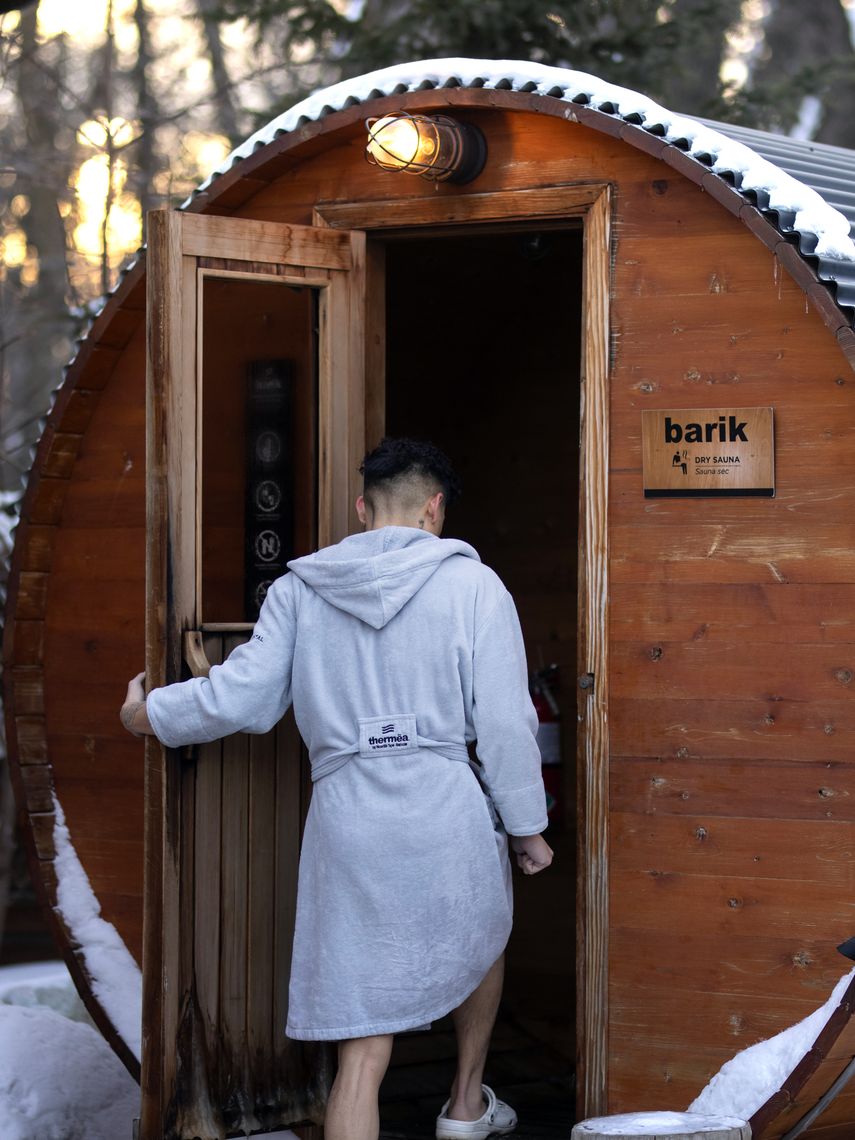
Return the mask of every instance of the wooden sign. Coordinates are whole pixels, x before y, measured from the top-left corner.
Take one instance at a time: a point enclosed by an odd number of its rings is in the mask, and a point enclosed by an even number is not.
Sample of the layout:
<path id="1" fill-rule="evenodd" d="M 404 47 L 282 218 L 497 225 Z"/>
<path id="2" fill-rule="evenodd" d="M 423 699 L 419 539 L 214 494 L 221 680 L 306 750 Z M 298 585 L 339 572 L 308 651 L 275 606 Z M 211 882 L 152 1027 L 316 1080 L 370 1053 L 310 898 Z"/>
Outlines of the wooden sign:
<path id="1" fill-rule="evenodd" d="M 642 411 L 643 484 L 645 497 L 773 497 L 775 492 L 774 473 L 774 435 L 773 408 L 731 408 Z"/>

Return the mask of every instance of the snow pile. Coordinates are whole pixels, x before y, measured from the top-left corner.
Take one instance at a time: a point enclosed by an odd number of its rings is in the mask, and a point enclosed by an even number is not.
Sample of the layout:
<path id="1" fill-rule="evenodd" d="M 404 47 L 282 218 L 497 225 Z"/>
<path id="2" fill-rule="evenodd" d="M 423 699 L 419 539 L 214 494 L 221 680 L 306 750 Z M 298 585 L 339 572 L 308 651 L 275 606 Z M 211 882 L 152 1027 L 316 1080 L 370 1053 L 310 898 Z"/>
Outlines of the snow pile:
<path id="1" fill-rule="evenodd" d="M 576 1131 L 585 1134 L 586 1132 L 615 1137 L 664 1136 L 672 1135 L 689 1136 L 701 1138 L 706 1133 L 731 1129 L 743 1129 L 747 1122 L 732 1116 L 715 1116 L 697 1115 L 693 1113 L 655 1112 L 640 1112 L 587 1120 L 576 1126 Z"/>
<path id="2" fill-rule="evenodd" d="M 0 1005 L 11 1005 L 30 1008 L 45 1007 L 71 1020 L 93 1025 L 89 1016 L 74 986 L 65 964 L 60 961 L 7 966 L 0 970 Z"/>
<path id="3" fill-rule="evenodd" d="M 0 971 L 0 1137 L 4 1140 L 130 1140 L 133 1120 L 141 1115 L 139 1087 L 91 1023 L 65 966 L 58 962 L 3 967 Z M 265 1140 L 298 1140 L 294 1133 L 288 1130 L 265 1134 Z"/>
<path id="4" fill-rule="evenodd" d="M 0 972 L 0 1136 L 5 1140 L 120 1140 L 131 1135 L 133 1119 L 139 1116 L 139 1088 L 99 1033 L 90 1025 L 66 969 L 59 962 L 44 965 L 6 968 Z"/>
<path id="5" fill-rule="evenodd" d="M 685 116 L 675 114 L 638 92 L 611 84 L 587 73 L 525 61 L 448 58 L 414 62 L 381 69 L 320 90 L 272 120 L 232 152 L 221 166 L 198 189 L 203 192 L 219 174 L 279 136 L 335 111 L 385 95 L 400 94 L 429 87 L 458 86 L 508 89 L 546 95 L 632 120 L 650 131 L 655 129 L 667 142 L 688 145 L 688 154 L 710 164 L 715 173 L 736 175 L 741 191 L 755 191 L 769 196 L 769 209 L 795 213 L 795 229 L 817 236 L 816 256 L 855 261 L 855 248 L 846 218 L 814 191 L 754 152 L 749 146 L 733 141 L 717 131 Z"/>
<path id="6" fill-rule="evenodd" d="M 826 1003 L 802 1021 L 771 1038 L 745 1049 L 725 1064 L 689 1108 L 690 1113 L 735 1113 L 748 1119 L 778 1090 L 799 1061 L 811 1048 L 830 1017 L 841 1001 L 855 974 L 854 970 L 840 979 Z"/>
<path id="7" fill-rule="evenodd" d="M 54 865 L 57 877 L 57 908 L 68 930 L 80 948 L 91 983 L 92 992 L 124 1041 L 139 1060 L 141 1053 L 141 1023 L 142 983 L 140 970 L 115 928 L 101 917 L 99 904 L 72 844 L 61 806 L 54 796 L 55 819 L 54 842 L 56 854 Z"/>

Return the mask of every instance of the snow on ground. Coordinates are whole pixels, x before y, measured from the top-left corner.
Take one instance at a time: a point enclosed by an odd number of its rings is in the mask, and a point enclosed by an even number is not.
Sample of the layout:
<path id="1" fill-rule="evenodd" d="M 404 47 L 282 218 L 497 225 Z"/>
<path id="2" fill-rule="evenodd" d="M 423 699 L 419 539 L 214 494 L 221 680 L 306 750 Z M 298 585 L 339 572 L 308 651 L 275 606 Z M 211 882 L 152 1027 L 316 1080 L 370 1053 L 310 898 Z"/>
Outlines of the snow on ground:
<path id="1" fill-rule="evenodd" d="M 0 1139 L 5 1140 L 131 1140 L 133 1120 L 139 1116 L 139 1087 L 92 1024 L 62 961 L 4 967 L 0 971 Z M 266 1134 L 265 1140 L 297 1140 L 291 1130 Z"/>
<path id="2" fill-rule="evenodd" d="M 4 1140 L 131 1140 L 133 1119 L 139 1116 L 139 1088 L 97 1030 L 92 1026 L 63 963 L 51 963 L 10 967 L 0 970 L 0 1137 Z"/>
<path id="3" fill-rule="evenodd" d="M 840 1002 L 855 974 L 854 970 L 840 979 L 826 1003 L 802 1021 L 771 1038 L 747 1048 L 728 1061 L 689 1107 L 689 1112 L 704 1113 L 735 1113 L 748 1119 L 779 1089 L 787 1076 L 813 1045 L 818 1035 Z"/>

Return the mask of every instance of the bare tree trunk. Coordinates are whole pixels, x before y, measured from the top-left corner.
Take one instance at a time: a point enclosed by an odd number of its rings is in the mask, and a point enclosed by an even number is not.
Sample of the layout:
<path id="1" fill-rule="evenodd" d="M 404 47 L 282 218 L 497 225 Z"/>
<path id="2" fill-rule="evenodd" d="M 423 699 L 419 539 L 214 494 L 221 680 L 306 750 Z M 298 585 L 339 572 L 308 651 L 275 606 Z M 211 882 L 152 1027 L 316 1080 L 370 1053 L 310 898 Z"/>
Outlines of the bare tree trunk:
<path id="1" fill-rule="evenodd" d="M 22 221 L 28 245 L 38 261 L 38 280 L 22 293 L 17 342 L 11 347 L 12 403 L 21 421 L 28 421 L 47 408 L 51 391 L 59 383 L 61 367 L 71 348 L 72 323 L 67 306 L 68 274 L 65 230 L 59 210 L 59 196 L 66 188 L 70 171 L 55 143 L 58 128 L 56 91 L 38 60 L 39 47 L 36 37 L 36 8 L 27 8 L 21 12 L 22 55 L 18 65 L 17 92 L 29 150 L 29 161 L 16 183 L 16 191 L 29 197 L 29 209 Z M 34 443 L 38 424 L 30 423 L 29 437 Z"/>
<path id="2" fill-rule="evenodd" d="M 154 190 L 154 177 L 158 170 L 155 143 L 156 130 L 159 119 L 159 111 L 149 80 L 149 69 L 153 58 L 148 13 L 143 0 L 136 0 L 134 18 L 137 30 L 139 45 L 133 75 L 137 96 L 137 102 L 141 133 L 133 151 L 134 163 L 131 174 L 131 184 L 140 203 L 142 220 L 141 239 L 145 240 L 146 217 L 149 211 L 157 206 L 159 199 Z"/>
<path id="3" fill-rule="evenodd" d="M 102 106 L 106 122 L 106 150 L 108 165 L 107 187 L 101 226 L 101 293 L 105 296 L 110 292 L 111 282 L 108 233 L 110 214 L 114 199 L 115 150 L 111 124 L 113 119 L 113 73 L 114 53 L 113 0 L 107 0 L 105 15 L 105 39 L 101 54 L 103 58 L 100 97 L 96 105 Z"/>
<path id="4" fill-rule="evenodd" d="M 844 146 L 855 146 L 855 125 L 852 121 L 851 111 L 855 84 L 855 55 L 852 48 L 848 21 L 840 0 L 776 0 L 765 26 L 765 50 L 763 60 L 752 73 L 752 88 L 767 88 L 767 100 L 774 105 L 778 116 L 777 129 L 790 131 L 797 121 L 804 96 L 814 94 L 822 104 L 818 138 Z"/>
<path id="5" fill-rule="evenodd" d="M 239 130 L 236 111 L 232 94 L 232 87 L 225 60 L 225 55 L 218 21 L 212 13 L 215 7 L 216 0 L 196 0 L 197 10 L 202 22 L 205 39 L 212 70 L 213 91 L 219 128 L 233 144 L 239 142 Z"/>
<path id="6" fill-rule="evenodd" d="M 727 48 L 726 36 L 729 29 L 738 21 L 743 0 L 675 0 L 672 9 L 672 21 L 681 38 L 682 48 L 677 66 L 660 80 L 666 105 L 676 111 L 691 114 L 714 114 L 721 89 L 720 72 Z"/>

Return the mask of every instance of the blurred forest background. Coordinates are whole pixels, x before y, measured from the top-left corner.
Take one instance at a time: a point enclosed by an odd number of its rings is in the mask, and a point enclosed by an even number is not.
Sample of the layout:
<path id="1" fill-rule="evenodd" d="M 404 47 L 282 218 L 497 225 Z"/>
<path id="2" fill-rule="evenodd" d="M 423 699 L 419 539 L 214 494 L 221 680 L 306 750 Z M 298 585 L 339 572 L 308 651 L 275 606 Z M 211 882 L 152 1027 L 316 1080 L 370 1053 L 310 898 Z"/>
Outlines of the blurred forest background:
<path id="1" fill-rule="evenodd" d="M 0 567 L 6 562 L 14 513 L 43 417 L 75 343 L 127 261 L 143 242 L 146 210 L 180 203 L 241 139 L 311 90 L 388 64 L 444 55 L 529 60 L 579 69 L 643 92 L 672 109 L 855 148 L 855 0 L 449 0 L 57 0 L 0 0 Z M 12 863 L 14 821 L 0 758 L 0 937 L 7 892 L 28 891 L 24 869 Z"/>

